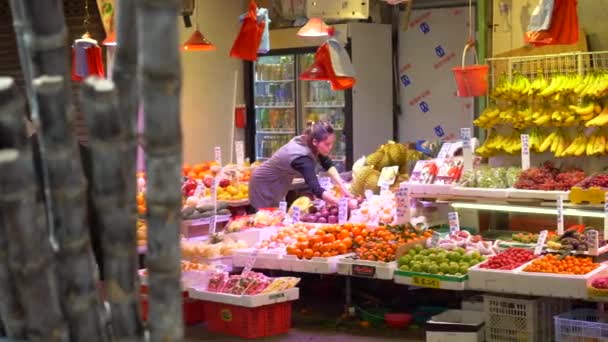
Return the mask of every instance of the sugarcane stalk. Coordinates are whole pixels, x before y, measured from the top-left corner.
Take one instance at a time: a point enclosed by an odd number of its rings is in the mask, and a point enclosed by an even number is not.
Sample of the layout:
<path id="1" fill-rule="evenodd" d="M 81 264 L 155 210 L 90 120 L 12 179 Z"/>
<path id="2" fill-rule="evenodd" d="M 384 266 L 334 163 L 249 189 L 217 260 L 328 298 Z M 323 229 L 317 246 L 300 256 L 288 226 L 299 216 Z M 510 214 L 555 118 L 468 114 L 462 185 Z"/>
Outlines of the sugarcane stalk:
<path id="1" fill-rule="evenodd" d="M 104 283 L 108 300 L 111 306 L 113 339 L 117 341 L 126 340 L 132 341 L 143 338 L 143 329 L 139 316 L 139 297 L 135 287 L 137 276 L 136 257 L 136 226 L 128 219 L 130 207 L 133 200 L 124 195 L 128 184 L 134 180 L 133 173 L 128 177 L 123 173 L 123 167 L 126 144 L 124 140 L 124 132 L 119 116 L 115 87 L 111 81 L 95 77 L 88 77 L 84 83 L 81 94 L 81 100 L 90 134 L 90 145 L 92 157 L 92 185 L 94 207 L 102 237 L 102 246 L 104 253 Z"/>
<path id="2" fill-rule="evenodd" d="M 137 154 L 136 124 L 138 100 L 137 79 L 137 26 L 133 24 L 136 20 L 135 11 L 135 2 L 131 0 L 117 0 L 116 27 L 117 41 L 115 65 L 112 77 L 119 96 L 117 112 L 118 116 L 112 114 L 112 118 L 120 124 L 121 133 L 118 138 L 122 141 L 119 152 L 124 157 L 115 167 L 123 172 L 123 185 L 121 189 L 121 194 L 124 198 L 123 203 L 126 209 L 120 223 L 123 234 L 120 238 L 122 244 L 130 247 L 119 255 L 111 250 L 114 246 L 110 241 L 102 246 L 104 257 L 104 265 L 108 265 L 104 271 L 104 276 L 107 298 L 110 303 L 113 320 L 113 336 L 117 339 L 143 339 L 143 329 L 138 298 L 132 295 L 138 290 L 139 284 L 137 275 L 138 261 L 136 235 L 137 212 L 136 205 L 136 182 L 135 178 Z M 131 295 L 125 297 L 125 292 Z M 115 262 L 117 266 L 110 266 Z"/>
<path id="3" fill-rule="evenodd" d="M 145 127 L 144 138 L 146 149 L 147 188 L 146 193 L 148 229 L 148 239 L 146 260 L 149 273 L 149 296 L 150 302 L 148 322 L 152 341 L 179 341 L 183 339 L 182 304 L 180 278 L 180 247 L 179 235 L 181 219 L 181 204 L 180 183 L 182 159 L 182 136 L 180 118 L 181 66 L 177 20 L 181 0 L 137 0 L 137 22 L 141 96 L 145 118 Z"/>
<path id="4" fill-rule="evenodd" d="M 18 97 L 13 79 L 3 77 L 0 81 L 0 130 L 3 136 L 3 140 L 9 142 L 2 149 L 3 160 L 0 164 L 0 194 L 0 206 L 2 210 L 2 226 L 9 244 L 7 249 L 10 273 L 14 276 L 19 301 L 23 305 L 26 319 L 27 341 L 69 341 L 69 334 L 61 308 L 56 275 L 56 267 L 53 251 L 49 242 L 44 213 L 42 207 L 37 205 L 35 195 L 37 190 L 35 186 L 32 150 L 25 134 L 24 110 L 22 98 Z"/>
<path id="5" fill-rule="evenodd" d="M 3 207 L 0 207 L 0 316 L 2 319 L 0 325 L 4 326 L 7 337 L 15 339 L 26 339 L 25 313 L 23 308 L 18 299 L 17 290 L 15 284 L 15 280 L 9 269 L 8 254 L 8 241 L 6 235 L 6 226 L 4 222 L 4 215 L 2 212 Z M 0 152 L 4 148 L 0 145 Z M 5 159 L 10 156 L 5 155 Z"/>
<path id="6" fill-rule="evenodd" d="M 87 212 L 86 191 L 86 183 L 79 154 L 79 148 L 71 130 L 72 123 L 67 114 L 67 97 L 63 96 L 65 79 L 61 76 L 43 76 L 34 80 L 34 88 L 40 108 L 43 132 L 42 140 L 47 147 L 47 161 L 49 169 L 49 184 L 54 211 L 55 233 L 59 248 L 57 252 L 57 272 L 60 294 L 64 311 L 69 324 L 70 336 L 73 341 L 107 341 L 107 334 L 102 318 L 102 309 L 96 284 L 97 280 L 93 272 L 95 263 L 92 253 Z"/>

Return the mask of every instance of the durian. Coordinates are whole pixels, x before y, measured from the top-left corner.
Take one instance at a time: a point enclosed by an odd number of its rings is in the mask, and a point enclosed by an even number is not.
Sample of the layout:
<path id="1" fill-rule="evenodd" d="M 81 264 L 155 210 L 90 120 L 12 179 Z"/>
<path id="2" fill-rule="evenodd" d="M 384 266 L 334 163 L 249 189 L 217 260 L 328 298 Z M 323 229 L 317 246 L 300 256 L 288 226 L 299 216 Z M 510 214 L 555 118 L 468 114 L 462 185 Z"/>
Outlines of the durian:
<path id="1" fill-rule="evenodd" d="M 366 158 L 366 164 L 370 166 L 374 166 L 380 164 L 384 158 L 385 157 L 385 153 L 382 149 L 378 149 L 378 150 L 371 154 Z"/>

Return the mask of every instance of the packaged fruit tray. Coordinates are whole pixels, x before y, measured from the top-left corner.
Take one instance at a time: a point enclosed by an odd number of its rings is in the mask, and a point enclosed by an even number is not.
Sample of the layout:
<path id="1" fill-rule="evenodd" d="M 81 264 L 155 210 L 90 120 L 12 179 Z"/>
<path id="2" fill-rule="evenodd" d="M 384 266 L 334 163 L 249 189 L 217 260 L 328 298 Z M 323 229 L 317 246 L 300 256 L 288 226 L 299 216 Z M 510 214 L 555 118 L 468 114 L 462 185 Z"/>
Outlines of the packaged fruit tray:
<path id="1" fill-rule="evenodd" d="M 355 256 L 353 252 L 348 254 L 339 255 L 331 257 L 314 257 L 310 259 L 300 259 L 293 255 L 284 255 L 280 261 L 280 269 L 285 271 L 320 274 L 332 274 L 337 273 L 337 264 L 340 259 L 351 256 Z"/>
<path id="2" fill-rule="evenodd" d="M 394 276 L 394 272 L 397 267 L 397 261 L 389 262 L 384 262 L 361 260 L 350 257 L 342 258 L 337 262 L 337 273 L 343 275 L 379 279 L 391 280 Z"/>
<path id="3" fill-rule="evenodd" d="M 263 293 L 255 295 L 238 295 L 205 291 L 199 290 L 195 288 L 190 288 L 188 291 L 190 297 L 196 299 L 206 301 L 245 307 L 251 308 L 274 304 L 289 301 L 294 301 L 299 299 L 299 288 L 293 288 L 282 291 L 267 293 Z"/>
<path id="4" fill-rule="evenodd" d="M 603 269 L 605 270 L 596 274 L 588 280 L 587 285 L 587 292 L 589 300 L 606 302 L 608 301 L 608 269 Z"/>
<path id="5" fill-rule="evenodd" d="M 537 258 L 530 250 L 522 248 L 511 248 L 501 253 L 491 257 L 487 260 L 468 269 L 469 281 L 469 288 L 479 290 L 502 292 L 508 292 L 518 284 L 514 284 L 514 277 L 518 268 Z"/>
<path id="6" fill-rule="evenodd" d="M 422 287 L 439 289 L 460 290 L 465 290 L 467 286 L 468 275 L 459 276 L 451 275 L 441 275 L 406 271 L 402 271 L 397 269 L 394 273 L 394 283 Z"/>

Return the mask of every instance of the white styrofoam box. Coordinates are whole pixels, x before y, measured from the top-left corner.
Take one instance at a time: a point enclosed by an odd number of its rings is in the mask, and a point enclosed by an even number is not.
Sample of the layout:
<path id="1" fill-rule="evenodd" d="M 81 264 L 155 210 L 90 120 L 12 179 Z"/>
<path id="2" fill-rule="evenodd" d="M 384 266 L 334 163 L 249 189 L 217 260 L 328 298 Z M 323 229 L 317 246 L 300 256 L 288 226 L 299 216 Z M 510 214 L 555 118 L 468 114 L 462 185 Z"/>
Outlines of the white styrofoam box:
<path id="1" fill-rule="evenodd" d="M 264 240 L 269 239 L 273 235 L 277 233 L 278 227 L 268 227 L 266 228 L 252 228 L 238 232 L 224 234 L 224 237 L 229 238 L 235 240 L 240 240 L 246 242 L 249 247 L 253 246 L 257 243 Z"/>
<path id="2" fill-rule="evenodd" d="M 527 295 L 564 298 L 588 299 L 587 283 L 589 279 L 606 269 L 606 265 L 601 265 L 591 272 L 585 275 L 549 274 L 551 273 L 535 273 L 523 271 L 524 265 L 516 273 L 514 283 L 518 285 L 515 289 L 510 290 L 511 293 L 517 293 Z"/>
<path id="3" fill-rule="evenodd" d="M 207 288 L 208 280 L 213 271 L 186 271 L 181 273 L 181 287 L 182 291 L 186 291 L 195 284 L 201 284 L 202 287 Z M 148 286 L 148 275 L 144 273 L 144 269 L 139 269 L 138 273 L 141 285 Z M 230 269 L 226 271 L 231 271 Z"/>
<path id="4" fill-rule="evenodd" d="M 299 288 L 292 288 L 287 290 L 269 293 L 265 293 L 254 295 L 237 295 L 204 291 L 194 288 L 190 288 L 188 291 L 191 298 L 207 301 L 232 305 L 251 308 L 274 304 L 283 302 L 292 301 L 299 299 Z"/>
<path id="5" fill-rule="evenodd" d="M 442 195 L 451 195 L 452 193 L 453 185 L 448 185 L 426 184 L 418 184 L 406 182 L 401 183 L 406 184 L 410 192 L 410 196 L 414 197 L 418 197 L 424 195 L 431 195 L 435 196 Z"/>
<path id="6" fill-rule="evenodd" d="M 314 257 L 310 260 L 304 259 L 299 259 L 295 256 L 291 255 L 285 255 L 281 260 L 282 265 L 280 269 L 287 271 L 306 273 L 325 274 L 332 274 L 337 272 L 337 263 L 339 259 L 354 255 L 351 253 L 327 258 L 319 257 Z"/>
<path id="7" fill-rule="evenodd" d="M 454 310 L 448 310 L 440 314 L 434 316 L 427 321 L 426 330 L 426 342 L 484 342 L 484 316 L 483 312 L 476 311 Z"/>
<path id="8" fill-rule="evenodd" d="M 283 254 L 278 252 L 264 251 L 258 251 L 258 253 L 254 263 L 253 268 L 262 269 L 280 269 L 281 261 Z M 248 248 L 235 251 L 233 258 L 233 267 L 244 267 L 254 252 L 254 248 Z"/>
<path id="9" fill-rule="evenodd" d="M 385 263 L 387 262 L 381 262 L 361 260 L 352 259 L 352 258 L 340 258 L 337 263 L 337 272 L 338 274 L 354 276 L 388 280 L 393 279 L 395 270 L 398 266 L 396 261 Z M 357 271 L 357 267 L 362 268 Z"/>
<path id="10" fill-rule="evenodd" d="M 478 264 L 468 269 L 469 278 L 468 283 L 469 288 L 474 290 L 504 292 L 512 292 L 516 285 L 517 278 L 516 277 L 516 270 L 497 270 L 480 268 Z"/>
<path id="11" fill-rule="evenodd" d="M 455 196 L 470 197 L 493 198 L 507 198 L 509 193 L 509 189 L 504 189 L 482 188 L 470 188 L 457 186 L 452 189 L 452 195 Z"/>
<path id="12" fill-rule="evenodd" d="M 570 191 L 554 191 L 532 190 L 518 189 L 510 188 L 508 194 L 508 198 L 519 199 L 537 199 L 557 201 L 558 197 L 563 195 L 564 199 L 568 199 Z"/>

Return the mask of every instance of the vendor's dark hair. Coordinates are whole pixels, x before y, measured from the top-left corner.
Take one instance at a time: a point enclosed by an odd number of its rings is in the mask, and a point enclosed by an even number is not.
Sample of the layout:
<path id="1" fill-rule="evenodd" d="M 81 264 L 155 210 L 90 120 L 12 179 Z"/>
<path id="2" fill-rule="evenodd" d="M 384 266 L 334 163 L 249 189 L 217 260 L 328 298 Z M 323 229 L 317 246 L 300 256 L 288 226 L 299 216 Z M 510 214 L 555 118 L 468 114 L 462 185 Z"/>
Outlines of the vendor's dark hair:
<path id="1" fill-rule="evenodd" d="M 318 122 L 308 121 L 306 129 L 303 134 L 306 138 L 306 140 L 309 146 L 312 146 L 312 141 L 315 140 L 319 142 L 324 140 L 328 138 L 332 134 L 334 134 L 334 129 L 331 124 L 327 121 L 322 120 Z"/>

